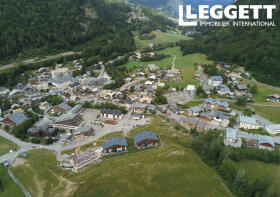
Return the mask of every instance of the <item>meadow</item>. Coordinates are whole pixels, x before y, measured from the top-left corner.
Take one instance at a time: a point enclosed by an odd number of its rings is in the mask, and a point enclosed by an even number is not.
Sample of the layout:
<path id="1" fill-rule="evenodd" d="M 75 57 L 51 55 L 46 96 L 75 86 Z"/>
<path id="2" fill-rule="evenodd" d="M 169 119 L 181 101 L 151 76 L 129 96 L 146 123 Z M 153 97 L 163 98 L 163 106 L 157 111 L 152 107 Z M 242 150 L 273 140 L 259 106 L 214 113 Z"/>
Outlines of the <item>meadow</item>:
<path id="1" fill-rule="evenodd" d="M 5 154 L 9 152 L 9 150 L 13 149 L 17 149 L 19 147 L 13 143 L 9 141 L 4 138 L 0 137 L 0 155 L 1 155 Z"/>
<path id="2" fill-rule="evenodd" d="M 174 124 L 170 122 L 162 123 L 161 118 L 153 118 L 150 125 L 148 125 L 134 129 L 127 138 L 132 140 L 133 135 L 142 131 L 150 131 L 154 132 L 160 137 L 161 145 L 146 151 L 139 152 L 138 154 L 126 154 L 117 156 L 113 158 L 104 160 L 100 163 L 88 168 L 80 174 L 74 174 L 69 171 L 64 171 L 56 166 L 55 155 L 52 151 L 35 150 L 31 151 L 29 157 L 19 164 L 12 168 L 13 171 L 19 179 L 33 196 L 76 196 L 85 197 L 96 196 L 100 197 L 107 196 L 168 196 L 177 197 L 188 196 L 193 197 L 197 196 L 202 197 L 220 197 L 232 196 L 215 170 L 209 167 L 202 162 L 200 158 L 190 147 L 190 138 L 184 134 L 174 129 Z M 102 139 L 107 139 L 107 135 Z"/>
<path id="3" fill-rule="evenodd" d="M 265 118 L 274 123 L 276 123 L 280 124 L 280 108 L 272 107 L 255 106 L 252 106 L 256 113 L 261 116 Z"/>
<path id="4" fill-rule="evenodd" d="M 171 86 L 177 86 L 186 87 L 186 85 L 191 84 L 198 85 L 199 81 L 194 79 L 195 69 L 194 63 L 201 64 L 210 64 L 214 62 L 208 60 L 206 55 L 198 53 L 196 53 L 184 56 L 183 55 L 179 47 L 174 47 L 172 48 L 167 48 L 163 50 L 156 52 L 159 54 L 164 54 L 169 55 L 171 56 L 158 61 L 145 62 L 137 61 L 132 61 L 127 63 L 122 66 L 124 66 L 130 70 L 134 68 L 136 68 L 140 66 L 144 66 L 144 67 L 150 64 L 154 64 L 158 66 L 160 68 L 171 68 L 174 57 L 175 56 L 176 56 L 175 63 L 175 68 L 180 69 L 182 76 L 182 81 L 171 81 L 167 83 Z"/>
<path id="5" fill-rule="evenodd" d="M 169 43 L 173 42 L 173 43 L 177 42 L 181 40 L 188 40 L 193 39 L 187 36 L 171 33 L 163 32 L 159 32 L 153 31 L 152 34 L 153 34 L 157 37 L 155 39 L 149 40 L 140 40 L 138 36 L 140 35 L 138 33 L 134 33 L 135 36 L 134 37 L 136 45 L 137 45 L 143 48 L 144 47 L 148 47 L 150 43 L 159 44 L 165 43 Z"/>
<path id="6" fill-rule="evenodd" d="M 0 167 L 0 180 L 2 183 L 3 188 L 1 189 L 0 187 L 0 196 L 3 197 L 23 197 L 25 196 L 23 192 L 20 189 L 10 177 L 8 174 L 7 169 L 2 164 Z"/>

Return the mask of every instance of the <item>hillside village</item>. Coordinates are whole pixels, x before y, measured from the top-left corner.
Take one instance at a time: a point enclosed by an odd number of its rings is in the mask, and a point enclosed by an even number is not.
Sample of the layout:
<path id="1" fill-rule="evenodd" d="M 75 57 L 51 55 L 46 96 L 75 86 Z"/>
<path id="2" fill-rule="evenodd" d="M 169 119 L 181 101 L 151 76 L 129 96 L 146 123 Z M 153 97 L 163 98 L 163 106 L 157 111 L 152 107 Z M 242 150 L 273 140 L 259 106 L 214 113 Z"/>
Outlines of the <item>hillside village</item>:
<path id="1" fill-rule="evenodd" d="M 106 71 L 106 66 L 124 58 L 120 56 L 114 60 L 93 65 L 93 70 L 81 75 L 76 75 L 82 68 L 83 59 L 74 60 L 65 64 L 57 64 L 53 67 L 42 67 L 37 70 L 33 70 L 25 84 L 19 82 L 14 88 L 1 87 L 0 92 L 2 101 L 1 120 L 1 126 L 8 132 L 23 140 L 38 144 L 76 147 L 76 153 L 72 155 L 64 155 L 57 158 L 60 162 L 62 167 L 76 171 L 82 167 L 94 162 L 101 162 L 103 155 L 119 153 L 129 149 L 125 138 L 112 138 L 108 141 L 89 149 L 82 153 L 80 149 L 80 142 L 84 144 L 89 143 L 111 132 L 123 131 L 125 137 L 131 129 L 150 123 L 149 116 L 160 115 L 172 119 L 188 130 L 202 132 L 214 129 L 224 131 L 224 144 L 228 146 L 239 147 L 243 145 L 251 147 L 273 150 L 276 144 L 280 143 L 280 139 L 272 136 L 280 134 L 280 126 L 256 115 L 250 109 L 246 114 L 231 107 L 231 103 L 243 102 L 248 103 L 254 98 L 252 87 L 242 83 L 242 79 L 250 79 L 250 74 L 241 67 L 236 67 L 220 62 L 215 66 L 197 65 L 193 78 L 198 81 L 200 85 L 189 84 L 182 89 L 168 85 L 169 81 L 180 81 L 182 76 L 180 70 L 171 65 L 170 68 L 163 68 L 155 64 L 134 68 L 124 80 L 125 84 L 115 90 L 104 89 L 107 84 L 115 83 Z M 135 140 L 135 147 L 140 143 L 149 146 L 158 144 L 158 137 L 150 131 L 143 134 L 140 140 Z M 280 103 L 279 95 L 275 94 L 267 96 L 266 101 Z M 138 52 L 129 57 L 130 61 L 140 59 L 143 54 Z M 222 75 L 211 75 L 211 73 L 219 73 Z M 153 58 L 154 53 L 147 54 Z"/>

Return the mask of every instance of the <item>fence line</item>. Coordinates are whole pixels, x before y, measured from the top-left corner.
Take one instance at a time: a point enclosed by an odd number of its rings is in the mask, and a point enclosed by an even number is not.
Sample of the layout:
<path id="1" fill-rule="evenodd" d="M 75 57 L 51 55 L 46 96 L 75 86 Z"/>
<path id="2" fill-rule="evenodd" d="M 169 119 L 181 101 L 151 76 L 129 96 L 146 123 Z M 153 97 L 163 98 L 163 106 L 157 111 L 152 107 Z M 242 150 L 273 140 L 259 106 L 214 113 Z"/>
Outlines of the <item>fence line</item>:
<path id="1" fill-rule="evenodd" d="M 28 192 L 20 183 L 16 178 L 13 173 L 9 170 L 8 169 L 8 173 L 13 180 L 20 188 L 25 195 L 27 197 L 31 197 L 31 196 Z"/>

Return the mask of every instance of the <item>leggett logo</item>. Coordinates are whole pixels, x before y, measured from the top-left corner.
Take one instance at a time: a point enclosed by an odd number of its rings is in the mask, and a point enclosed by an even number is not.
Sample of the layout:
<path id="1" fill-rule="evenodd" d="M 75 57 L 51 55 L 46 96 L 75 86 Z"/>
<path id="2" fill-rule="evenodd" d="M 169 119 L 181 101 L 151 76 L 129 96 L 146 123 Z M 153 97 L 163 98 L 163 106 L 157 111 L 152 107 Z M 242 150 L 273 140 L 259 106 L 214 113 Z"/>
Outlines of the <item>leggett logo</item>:
<path id="1" fill-rule="evenodd" d="M 224 7 L 221 5 L 215 5 L 210 8 L 209 5 L 200 5 L 198 9 L 198 14 L 193 14 L 191 5 L 186 5 L 186 13 L 184 19 L 184 6 L 179 4 L 179 26 L 198 26 L 199 23 L 201 27 L 202 26 L 260 26 L 276 26 L 272 20 L 273 18 L 273 12 L 276 8 L 276 5 L 229 5 Z M 261 9 L 266 11 L 266 17 L 267 21 L 258 21 Z M 224 18 L 230 19 L 231 20 L 221 21 Z M 211 18 L 215 20 L 205 21 Z M 249 19 L 254 19 L 253 21 L 249 21 Z M 236 21 L 229 21 L 234 20 Z"/>

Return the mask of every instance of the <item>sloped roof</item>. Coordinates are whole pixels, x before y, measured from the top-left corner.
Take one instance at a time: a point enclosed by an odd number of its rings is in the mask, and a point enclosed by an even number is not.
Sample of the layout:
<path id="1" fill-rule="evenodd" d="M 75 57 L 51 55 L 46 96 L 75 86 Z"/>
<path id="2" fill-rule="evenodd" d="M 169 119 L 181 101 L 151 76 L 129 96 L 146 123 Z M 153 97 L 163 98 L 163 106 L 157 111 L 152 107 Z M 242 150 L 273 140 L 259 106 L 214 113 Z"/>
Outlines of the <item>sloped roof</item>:
<path id="1" fill-rule="evenodd" d="M 229 106 L 230 105 L 226 102 L 221 102 L 220 100 L 216 100 L 209 98 L 211 99 L 207 99 L 203 102 L 206 103 L 211 103 L 209 104 L 214 105 L 218 104 L 220 106 L 224 106 L 222 107 L 228 108 Z"/>
<path id="2" fill-rule="evenodd" d="M 246 116 L 240 116 L 240 120 L 239 118 L 240 122 L 249 124 L 256 125 L 257 124 L 257 120 L 255 118 Z"/>
<path id="3" fill-rule="evenodd" d="M 112 138 L 102 143 L 103 148 L 106 149 L 115 145 L 127 146 L 127 142 L 125 138 L 115 137 Z"/>
<path id="4" fill-rule="evenodd" d="M 83 107 L 81 104 L 77 104 L 79 105 L 76 105 L 68 112 L 74 114 L 79 112 Z"/>
<path id="5" fill-rule="evenodd" d="M 102 114 L 106 114 L 121 115 L 122 113 L 122 111 L 118 110 L 105 109 L 101 109 L 100 112 Z"/>
<path id="6" fill-rule="evenodd" d="M 237 133 L 236 129 L 231 128 L 227 128 L 226 131 L 226 138 L 237 140 Z"/>
<path id="7" fill-rule="evenodd" d="M 70 107 L 69 105 L 65 103 L 62 103 L 56 106 L 57 107 L 58 107 L 66 111 L 70 110 L 71 109 L 71 105 Z"/>
<path id="8" fill-rule="evenodd" d="M 212 76 L 209 78 L 213 81 L 223 81 L 223 78 L 220 76 Z"/>
<path id="9" fill-rule="evenodd" d="M 247 90 L 247 88 L 248 90 L 247 85 L 243 84 L 238 84 L 237 87 L 238 90 Z"/>
<path id="10" fill-rule="evenodd" d="M 275 144 L 273 138 L 272 138 L 268 136 L 258 136 L 258 144 L 264 144 L 266 143 L 271 144 L 274 148 Z"/>
<path id="11" fill-rule="evenodd" d="M 156 140 L 158 139 L 156 135 L 157 134 L 155 134 L 151 132 L 143 131 L 145 132 L 142 132 L 134 136 L 134 142 L 137 143 L 138 143 L 146 139 L 151 139 Z"/>

